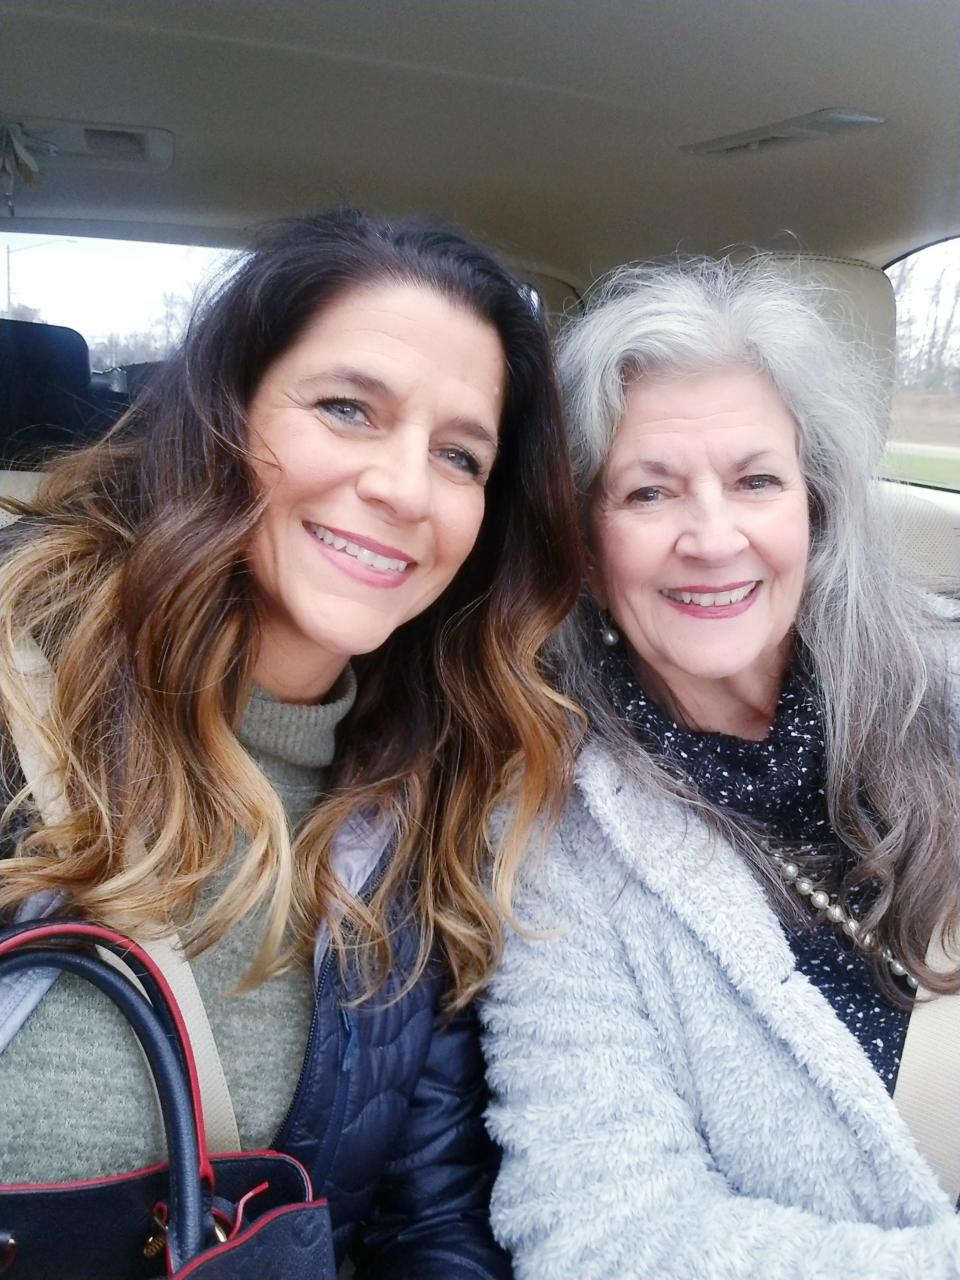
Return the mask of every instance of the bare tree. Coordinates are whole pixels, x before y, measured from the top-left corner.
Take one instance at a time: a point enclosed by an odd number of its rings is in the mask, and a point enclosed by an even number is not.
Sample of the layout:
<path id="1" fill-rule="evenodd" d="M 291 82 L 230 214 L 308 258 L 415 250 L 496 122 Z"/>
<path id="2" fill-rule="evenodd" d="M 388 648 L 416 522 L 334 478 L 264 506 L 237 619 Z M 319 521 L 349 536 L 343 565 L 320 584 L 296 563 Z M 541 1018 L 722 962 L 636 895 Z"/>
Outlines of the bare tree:
<path id="1" fill-rule="evenodd" d="M 23 304 L 18 303 L 12 305 L 10 308 L 0 311 L 0 318 L 4 318 L 32 322 L 41 322 L 42 319 L 40 310 Z"/>
<path id="2" fill-rule="evenodd" d="M 944 278 L 948 274 L 945 267 L 938 281 L 938 313 L 940 296 L 946 291 L 948 295 L 948 309 L 942 322 L 931 343 L 931 368 L 941 383 L 945 382 L 948 369 L 947 355 L 955 337 L 955 327 L 960 299 L 960 290 L 955 282 Z"/>
<path id="3" fill-rule="evenodd" d="M 898 380 L 901 386 L 923 387 L 928 390 L 944 389 L 953 377 L 951 357 L 957 344 L 956 326 L 960 312 L 960 284 L 955 265 L 945 260 L 933 284 L 927 284 L 916 276 L 917 254 L 891 268 L 889 275 L 896 295 L 898 317 L 897 334 Z"/>
<path id="4" fill-rule="evenodd" d="M 912 384 L 916 378 L 917 325 L 913 305 L 913 285 L 916 269 L 916 258 L 912 255 L 898 263 L 888 272 L 895 294 L 897 317 L 896 355 L 899 381 L 902 386 Z"/>

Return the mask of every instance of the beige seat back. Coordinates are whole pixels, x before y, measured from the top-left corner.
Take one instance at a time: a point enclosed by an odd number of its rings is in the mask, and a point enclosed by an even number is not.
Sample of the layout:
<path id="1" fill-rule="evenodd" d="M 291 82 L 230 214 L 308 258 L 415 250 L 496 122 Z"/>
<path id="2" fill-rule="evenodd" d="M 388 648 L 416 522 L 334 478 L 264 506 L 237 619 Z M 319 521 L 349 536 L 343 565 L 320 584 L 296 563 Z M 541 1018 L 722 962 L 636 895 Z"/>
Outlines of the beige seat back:
<path id="1" fill-rule="evenodd" d="M 777 253 L 771 255 L 782 269 L 802 282 L 819 284 L 829 291 L 828 315 L 842 334 L 849 339 L 866 347 L 877 366 L 888 400 L 892 393 L 895 381 L 896 329 L 896 300 L 892 284 L 882 268 L 860 260 L 807 253 Z"/>
<path id="2" fill-rule="evenodd" d="M 889 408 L 895 383 L 896 333 L 896 300 L 891 282 L 882 269 L 860 260 L 807 253 L 778 253 L 772 255 L 782 269 L 802 282 L 821 284 L 831 291 L 828 315 L 843 335 L 864 346 L 883 383 L 881 388 Z M 924 494 L 922 488 L 885 482 L 881 490 L 888 505 L 905 568 L 924 579 L 936 590 L 955 590 L 960 584 L 960 541 L 957 509 Z"/>
<path id="3" fill-rule="evenodd" d="M 938 494 L 927 497 L 915 486 L 886 481 L 882 488 L 904 566 L 935 591 L 954 594 L 960 587 L 960 495 Z"/>
<path id="4" fill-rule="evenodd" d="M 29 499 L 33 497 L 42 477 L 40 472 L 32 472 L 0 469 L 0 497 L 11 497 L 19 499 Z M 17 517 L 10 512 L 0 509 L 0 527 L 5 527 L 14 521 Z"/>

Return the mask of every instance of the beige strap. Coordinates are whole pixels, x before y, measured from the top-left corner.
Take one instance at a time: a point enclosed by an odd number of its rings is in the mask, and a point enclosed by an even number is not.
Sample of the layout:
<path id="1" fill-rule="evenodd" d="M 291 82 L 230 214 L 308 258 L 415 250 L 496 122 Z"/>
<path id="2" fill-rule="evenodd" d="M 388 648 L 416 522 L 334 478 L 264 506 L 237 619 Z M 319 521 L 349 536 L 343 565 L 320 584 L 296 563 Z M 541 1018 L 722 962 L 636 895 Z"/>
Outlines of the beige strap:
<path id="1" fill-rule="evenodd" d="M 910 1017 L 893 1098 L 917 1145 L 952 1203 L 956 1204 L 960 1195 L 960 993 L 932 996 L 921 987 L 917 994 L 922 998 L 915 1005 Z M 926 963 L 937 972 L 953 972 L 956 967 L 943 950 L 938 929 L 926 952 Z"/>
<path id="2" fill-rule="evenodd" d="M 241 1149 L 236 1117 L 221 1060 L 194 975 L 175 933 L 165 938 L 142 943 L 160 966 L 178 1003 L 185 1022 L 197 1064 L 207 1143 L 211 1152 L 235 1152 Z M 48 750 L 34 730 L 9 707 L 7 717 L 12 739 L 19 756 L 22 770 L 43 821 L 49 825 L 60 822 L 68 811 L 58 767 L 51 761 Z M 24 636 L 18 646 L 17 658 L 25 690 L 36 718 L 44 721 L 49 715 L 52 697 L 52 673 L 46 658 L 31 637 Z"/>
<path id="3" fill-rule="evenodd" d="M 231 1096 L 214 1036 L 192 968 L 184 955 L 177 934 L 143 943 L 144 949 L 152 956 L 163 972 L 178 1004 L 186 1025 L 197 1066 L 207 1146 L 211 1153 L 239 1152 L 241 1148 L 237 1122 Z"/>

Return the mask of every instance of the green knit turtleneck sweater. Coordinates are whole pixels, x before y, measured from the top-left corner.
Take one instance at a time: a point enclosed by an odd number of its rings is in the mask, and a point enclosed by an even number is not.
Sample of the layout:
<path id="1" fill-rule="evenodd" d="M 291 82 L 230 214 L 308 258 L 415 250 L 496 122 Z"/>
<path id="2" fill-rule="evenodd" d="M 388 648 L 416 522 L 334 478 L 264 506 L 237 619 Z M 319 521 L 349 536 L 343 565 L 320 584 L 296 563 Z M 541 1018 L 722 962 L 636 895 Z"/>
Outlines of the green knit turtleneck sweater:
<path id="1" fill-rule="evenodd" d="M 98 1177 L 150 1164 L 165 1158 L 164 1142 L 151 1087 L 140 1051 L 124 1020 L 101 993 L 76 977 L 61 976 L 0 1059 L 0 1182 L 37 1181 Z M 222 941 L 191 964 L 215 1037 L 234 1104 L 243 1150 L 269 1147 L 288 1110 L 299 1075 L 313 1007 L 313 977 L 309 959 L 248 993 L 229 994 L 255 958 L 263 923 L 262 911 L 241 922 Z M 355 695 L 354 677 L 348 668 L 326 702 L 315 706 L 283 704 L 255 690 L 238 729 L 238 737 L 280 796 L 292 831 L 296 830 L 323 790 L 326 770 L 333 758 L 336 726 L 349 710 Z M 201 893 L 200 910 L 210 907 L 233 863 Z"/>

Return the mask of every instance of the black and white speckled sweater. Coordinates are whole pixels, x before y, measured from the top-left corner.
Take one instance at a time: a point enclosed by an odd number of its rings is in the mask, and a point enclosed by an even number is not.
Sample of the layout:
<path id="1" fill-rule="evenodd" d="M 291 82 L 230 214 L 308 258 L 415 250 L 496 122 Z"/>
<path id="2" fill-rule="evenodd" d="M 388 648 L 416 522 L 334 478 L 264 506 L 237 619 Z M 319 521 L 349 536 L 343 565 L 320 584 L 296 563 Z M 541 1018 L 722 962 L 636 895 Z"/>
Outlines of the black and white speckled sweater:
<path id="1" fill-rule="evenodd" d="M 825 751 L 822 716 L 814 683 L 799 657 L 787 673 L 768 736 L 758 741 L 682 728 L 645 694 L 635 679 L 624 651 L 618 647 L 604 657 L 604 677 L 617 709 L 643 744 L 676 775 L 688 779 L 710 802 L 756 821 L 781 848 L 811 845 L 830 862 L 828 876 L 837 884 L 848 866 L 848 858 L 831 829 L 825 797 Z M 909 1018 L 908 1012 L 893 1006 L 877 988 L 869 962 L 831 921 L 811 919 L 810 927 L 788 929 L 786 935 L 799 969 L 817 986 L 858 1041 L 889 1090 L 894 1089 Z"/>

